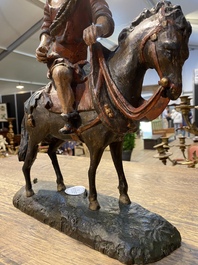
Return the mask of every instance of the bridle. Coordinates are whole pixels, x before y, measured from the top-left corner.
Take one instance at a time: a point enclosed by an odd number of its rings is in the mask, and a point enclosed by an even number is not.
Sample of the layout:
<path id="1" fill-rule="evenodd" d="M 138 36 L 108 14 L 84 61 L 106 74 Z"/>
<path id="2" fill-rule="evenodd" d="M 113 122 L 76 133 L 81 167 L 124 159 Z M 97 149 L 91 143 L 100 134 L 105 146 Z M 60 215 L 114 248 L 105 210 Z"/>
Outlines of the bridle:
<path id="1" fill-rule="evenodd" d="M 152 53 L 152 56 L 154 63 L 155 68 L 160 78 L 160 81 L 157 83 L 165 89 L 165 88 L 169 88 L 172 89 L 174 85 L 170 83 L 170 81 L 168 78 L 168 77 L 163 76 L 162 71 L 160 66 L 156 49 L 156 44 L 155 44 L 158 38 L 158 34 L 165 28 L 166 28 L 168 24 L 174 24 L 174 22 L 175 21 L 166 19 L 166 20 L 159 21 L 159 24 L 147 34 L 145 36 L 142 40 L 139 46 L 140 61 L 142 64 L 146 64 L 146 61 L 144 55 L 144 50 L 146 45 L 149 40 L 151 40 L 150 48 Z M 163 18 L 165 17 L 165 10 L 163 6 L 161 9 L 161 13 Z"/>
<path id="2" fill-rule="evenodd" d="M 146 61 L 144 55 L 144 49 L 149 39 L 150 40 L 152 41 L 151 44 L 152 57 L 153 57 L 155 68 L 158 73 L 159 77 L 160 75 L 160 80 L 163 76 L 162 77 L 162 72 L 159 63 L 158 57 L 157 55 L 155 42 L 156 42 L 158 34 L 163 28 L 163 26 L 162 25 L 158 25 L 158 26 L 146 35 L 142 40 L 139 46 L 140 61 L 142 64 L 146 63 Z"/>

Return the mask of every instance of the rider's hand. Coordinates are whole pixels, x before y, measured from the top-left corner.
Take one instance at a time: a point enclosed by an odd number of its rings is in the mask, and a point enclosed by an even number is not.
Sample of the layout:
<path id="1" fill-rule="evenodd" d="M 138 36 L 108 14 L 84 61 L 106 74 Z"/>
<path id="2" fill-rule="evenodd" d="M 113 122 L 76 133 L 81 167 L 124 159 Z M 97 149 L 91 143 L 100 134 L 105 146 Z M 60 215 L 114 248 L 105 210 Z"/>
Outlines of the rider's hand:
<path id="1" fill-rule="evenodd" d="M 48 61 L 48 51 L 49 51 L 52 39 L 51 38 L 48 34 L 42 34 L 40 43 L 37 49 L 36 50 L 36 57 L 39 62 L 47 63 Z"/>
<path id="2" fill-rule="evenodd" d="M 39 62 L 47 63 L 48 59 L 47 61 L 48 48 L 45 46 L 39 46 L 36 50 L 36 57 Z"/>
<path id="3" fill-rule="evenodd" d="M 102 26 L 99 24 L 92 24 L 92 25 L 86 28 L 83 32 L 83 38 L 86 44 L 89 46 L 95 43 L 96 43 L 98 37 L 101 37 L 103 34 L 102 30 Z"/>

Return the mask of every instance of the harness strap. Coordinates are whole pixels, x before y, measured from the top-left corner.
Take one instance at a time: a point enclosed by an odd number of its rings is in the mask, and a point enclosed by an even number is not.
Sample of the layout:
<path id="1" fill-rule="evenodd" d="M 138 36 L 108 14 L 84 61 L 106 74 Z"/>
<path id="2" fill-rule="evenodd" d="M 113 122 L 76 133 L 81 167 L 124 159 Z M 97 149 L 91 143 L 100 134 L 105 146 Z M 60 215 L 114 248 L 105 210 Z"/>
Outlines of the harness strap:
<path id="1" fill-rule="evenodd" d="M 143 64 L 145 61 L 145 60 L 144 56 L 143 51 L 148 40 L 153 34 L 157 34 L 158 33 L 162 30 L 162 26 L 161 25 L 157 25 L 159 26 L 150 32 L 143 38 L 139 47 L 140 53 L 139 51 L 140 55 L 140 59 Z M 154 59 L 155 66 L 158 73 L 161 79 L 163 77 L 159 64 L 158 58 L 157 57 L 156 48 L 154 44 L 154 42 L 152 42 L 152 47 L 151 45 L 153 59 Z"/>
<path id="2" fill-rule="evenodd" d="M 82 126 L 81 126 L 77 129 L 75 133 L 79 136 L 85 131 L 89 129 L 94 126 L 95 126 L 100 123 L 101 123 L 100 117 L 99 116 L 101 115 L 97 116 L 94 120 L 92 120 L 86 124 Z"/>

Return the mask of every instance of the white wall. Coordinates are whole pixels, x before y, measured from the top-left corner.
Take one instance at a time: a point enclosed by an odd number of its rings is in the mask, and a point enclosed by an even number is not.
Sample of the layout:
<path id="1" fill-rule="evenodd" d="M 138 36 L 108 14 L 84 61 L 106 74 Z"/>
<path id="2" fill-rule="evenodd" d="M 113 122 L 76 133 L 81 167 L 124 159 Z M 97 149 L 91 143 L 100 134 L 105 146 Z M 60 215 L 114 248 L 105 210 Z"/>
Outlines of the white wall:
<path id="1" fill-rule="evenodd" d="M 194 86 L 194 70 L 197 69 L 198 69 L 198 51 L 197 49 L 195 50 L 190 51 L 190 54 L 188 59 L 185 63 L 183 69 L 183 77 L 182 75 L 183 83 L 183 92 L 185 93 L 189 93 L 189 92 L 193 94 Z"/>

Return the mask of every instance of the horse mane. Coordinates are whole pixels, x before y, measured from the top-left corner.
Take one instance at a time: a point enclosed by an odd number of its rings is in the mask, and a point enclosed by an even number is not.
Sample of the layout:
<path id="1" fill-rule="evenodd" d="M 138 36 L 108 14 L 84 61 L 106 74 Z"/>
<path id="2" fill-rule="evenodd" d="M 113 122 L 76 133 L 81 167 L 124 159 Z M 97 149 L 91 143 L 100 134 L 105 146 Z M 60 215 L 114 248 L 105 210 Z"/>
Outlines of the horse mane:
<path id="1" fill-rule="evenodd" d="M 132 32 L 136 26 L 137 26 L 146 19 L 158 13 L 161 8 L 164 7 L 164 11 L 163 16 L 166 17 L 173 16 L 175 24 L 180 28 L 182 28 L 186 26 L 189 30 L 188 30 L 191 34 L 191 27 L 189 23 L 190 22 L 187 22 L 181 10 L 181 7 L 177 5 L 171 5 L 173 4 L 169 1 L 165 1 L 165 0 L 157 3 L 155 7 L 151 8 L 150 10 L 146 9 L 144 9 L 142 13 L 133 21 L 132 22 L 130 26 L 123 29 L 120 33 L 118 39 L 118 43 L 119 41 L 119 40 L 123 40 L 123 34 L 126 38 L 127 34 L 128 34 Z M 177 19 L 178 17 L 183 18 L 181 19 Z"/>
<path id="2" fill-rule="evenodd" d="M 163 6 L 171 8 L 169 9 L 165 9 L 165 11 L 174 9 L 175 7 L 174 5 L 173 7 L 170 1 L 161 1 L 156 4 L 156 6 L 149 10 L 148 9 L 144 9 L 142 13 L 133 21 L 132 22 L 130 28 L 131 29 L 132 29 L 138 25 L 144 20 L 147 18 L 148 18 L 158 13 L 158 12 L 161 8 Z"/>

